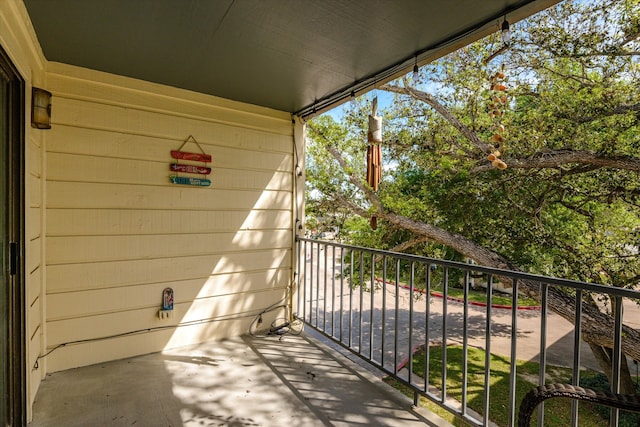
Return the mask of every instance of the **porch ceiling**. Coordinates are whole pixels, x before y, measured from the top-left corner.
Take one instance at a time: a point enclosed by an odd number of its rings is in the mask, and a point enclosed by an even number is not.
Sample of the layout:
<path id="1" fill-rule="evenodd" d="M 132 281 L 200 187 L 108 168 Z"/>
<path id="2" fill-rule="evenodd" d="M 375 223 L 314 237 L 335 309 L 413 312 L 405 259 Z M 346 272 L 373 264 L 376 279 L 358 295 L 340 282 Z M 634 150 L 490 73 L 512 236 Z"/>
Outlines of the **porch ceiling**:
<path id="1" fill-rule="evenodd" d="M 560 0 L 320 0 L 106 0 L 94 1 L 72 0 L 24 0 L 38 38 L 48 60 L 104 71 L 294 113 L 304 117 L 330 108 L 349 98 L 352 91 L 360 94 L 381 83 L 409 72 L 417 59 L 423 64 L 498 29 L 504 17 L 514 22 L 558 2 Z"/>

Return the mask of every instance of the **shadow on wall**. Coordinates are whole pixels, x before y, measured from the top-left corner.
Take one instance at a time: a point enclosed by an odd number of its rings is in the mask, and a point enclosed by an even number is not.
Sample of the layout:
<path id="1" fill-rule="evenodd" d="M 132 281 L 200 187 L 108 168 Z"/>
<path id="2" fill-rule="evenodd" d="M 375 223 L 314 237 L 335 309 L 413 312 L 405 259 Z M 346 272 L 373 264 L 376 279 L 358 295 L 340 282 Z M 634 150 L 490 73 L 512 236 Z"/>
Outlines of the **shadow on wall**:
<path id="1" fill-rule="evenodd" d="M 286 210 L 286 205 L 291 206 L 290 198 L 282 198 L 282 193 L 290 183 L 289 179 L 283 181 L 281 175 L 275 173 L 268 183 L 260 183 L 266 187 L 245 219 L 233 233 L 224 233 L 225 242 L 216 242 L 215 246 L 221 251 L 214 261 L 214 266 L 208 273 L 206 281 L 190 291 L 197 290 L 197 294 L 187 294 L 176 307 L 181 327 L 177 328 L 164 349 L 172 348 L 208 340 L 248 334 L 250 325 L 262 311 L 272 306 L 289 303 L 287 291 L 291 275 L 291 212 Z M 269 325 L 278 317 L 283 318 L 283 310 L 279 309 L 263 314 L 263 325 Z"/>
<path id="2" fill-rule="evenodd" d="M 58 123 L 51 129 L 47 152 L 47 350 L 47 371 L 51 372 L 246 333 L 251 320 L 263 309 L 284 298 L 291 274 L 292 206 L 292 159 L 290 134 L 256 130 L 213 123 L 204 123 L 147 111 L 107 106 L 109 122 L 97 127 L 91 112 L 97 106 L 78 99 L 58 97 Z M 149 136 L 144 132 L 128 128 L 166 120 L 162 127 L 173 135 L 186 128 L 202 130 L 201 145 L 212 157 L 212 186 L 200 188 L 168 183 L 170 152 L 182 143 L 170 137 Z M 163 291 L 167 286 L 174 289 L 174 310 L 172 318 L 159 319 Z M 284 121 L 287 132 L 291 132 L 291 121 Z"/>

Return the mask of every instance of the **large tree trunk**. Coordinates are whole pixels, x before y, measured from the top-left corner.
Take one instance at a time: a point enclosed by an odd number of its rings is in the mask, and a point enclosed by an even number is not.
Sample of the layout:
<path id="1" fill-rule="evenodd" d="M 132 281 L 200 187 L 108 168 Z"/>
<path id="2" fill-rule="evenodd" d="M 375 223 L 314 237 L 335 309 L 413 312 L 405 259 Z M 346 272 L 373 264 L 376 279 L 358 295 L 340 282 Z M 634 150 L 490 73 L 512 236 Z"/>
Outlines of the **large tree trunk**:
<path id="1" fill-rule="evenodd" d="M 479 264 L 496 268 L 519 271 L 512 263 L 498 254 L 483 247 L 461 236 L 451 233 L 428 224 L 422 223 L 388 212 L 379 212 L 378 216 L 400 227 L 426 237 L 433 241 L 449 246 L 466 257 L 476 260 Z M 588 343 L 600 365 L 602 370 L 606 374 L 610 384 L 612 380 L 612 350 L 614 346 L 614 319 L 609 315 L 603 312 L 595 305 L 582 300 L 582 339 Z M 640 361 L 640 332 L 623 324 L 622 354 L 620 369 L 620 391 L 624 394 L 636 394 L 636 389 L 632 380 L 625 355 Z M 575 325 L 575 297 L 569 295 L 555 287 L 548 287 L 547 300 L 549 309 Z M 519 290 L 541 302 L 540 282 L 527 280 L 518 281 Z"/>
<path id="2" fill-rule="evenodd" d="M 613 365 L 612 360 L 612 349 L 600 346 L 594 343 L 588 342 L 590 347 L 603 372 L 607 377 L 610 384 L 612 383 L 612 369 Z M 632 395 L 636 393 L 636 387 L 632 380 L 626 357 L 622 357 L 620 367 L 620 393 L 625 394 Z"/>
<path id="3" fill-rule="evenodd" d="M 378 217 L 386 220 L 399 227 L 430 238 L 430 240 L 449 246 L 466 257 L 474 259 L 480 264 L 485 266 L 516 271 L 520 271 L 510 261 L 500 255 L 477 244 L 459 235 L 440 229 L 429 224 L 418 222 L 390 212 L 378 212 Z M 583 338 L 587 343 L 594 343 L 607 348 L 613 348 L 614 319 L 593 305 L 583 301 L 582 306 Z M 558 288 L 551 286 L 548 290 L 548 308 L 573 324 L 575 324 L 575 299 Z M 624 353 L 636 360 L 640 360 L 640 332 L 623 324 L 623 332 L 622 349 Z M 529 280 L 521 280 L 519 284 L 519 290 L 540 301 L 540 282 Z"/>

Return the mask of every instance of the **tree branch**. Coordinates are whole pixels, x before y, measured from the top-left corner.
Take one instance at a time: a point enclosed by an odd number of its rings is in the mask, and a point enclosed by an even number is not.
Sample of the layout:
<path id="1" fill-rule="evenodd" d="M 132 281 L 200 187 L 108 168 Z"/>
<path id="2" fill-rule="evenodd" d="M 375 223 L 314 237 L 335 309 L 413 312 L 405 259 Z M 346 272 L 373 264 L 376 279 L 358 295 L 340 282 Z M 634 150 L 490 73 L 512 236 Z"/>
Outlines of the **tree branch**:
<path id="1" fill-rule="evenodd" d="M 636 113 L 640 112 L 640 103 L 636 104 L 619 105 L 610 109 L 597 109 L 594 114 L 588 116 L 576 117 L 573 112 L 570 114 L 558 113 L 558 117 L 580 124 L 588 123 L 593 121 L 602 119 L 604 117 L 610 117 L 616 115 L 622 115 L 631 112 Z"/>
<path id="2" fill-rule="evenodd" d="M 551 151 L 537 153 L 525 159 L 510 158 L 506 161 L 511 169 L 533 169 L 556 168 L 569 164 L 579 164 L 592 166 L 584 170 L 576 171 L 571 171 L 568 173 L 581 173 L 604 167 L 608 168 L 640 172 L 640 158 L 629 156 L 612 156 L 586 151 L 561 150 Z M 493 169 L 490 164 L 484 164 L 476 167 L 472 169 L 471 173 L 478 173 Z"/>
<path id="3" fill-rule="evenodd" d="M 402 252 L 411 247 L 418 244 L 427 242 L 429 240 L 427 237 L 423 236 L 417 236 L 394 247 L 389 249 L 389 251 L 396 252 Z"/>
<path id="4" fill-rule="evenodd" d="M 424 102 L 435 110 L 453 126 L 475 147 L 479 150 L 486 153 L 490 152 L 489 145 L 480 140 L 476 133 L 471 129 L 465 125 L 457 118 L 443 105 L 433 96 L 425 92 L 416 89 L 410 86 L 406 86 L 402 87 L 397 85 L 389 84 L 385 84 L 379 89 L 391 92 L 410 96 L 416 99 Z M 466 148 L 458 145 L 458 147 L 468 152 Z"/>
<path id="5" fill-rule="evenodd" d="M 347 174 L 351 183 L 364 193 L 366 198 L 372 205 L 376 210 L 381 211 L 382 209 L 382 204 L 380 200 L 373 190 L 369 186 L 365 184 L 363 180 L 353 174 Z M 346 172 L 348 169 L 346 162 L 340 153 L 333 146 L 329 145 L 326 147 L 329 152 L 338 162 L 343 170 Z"/>

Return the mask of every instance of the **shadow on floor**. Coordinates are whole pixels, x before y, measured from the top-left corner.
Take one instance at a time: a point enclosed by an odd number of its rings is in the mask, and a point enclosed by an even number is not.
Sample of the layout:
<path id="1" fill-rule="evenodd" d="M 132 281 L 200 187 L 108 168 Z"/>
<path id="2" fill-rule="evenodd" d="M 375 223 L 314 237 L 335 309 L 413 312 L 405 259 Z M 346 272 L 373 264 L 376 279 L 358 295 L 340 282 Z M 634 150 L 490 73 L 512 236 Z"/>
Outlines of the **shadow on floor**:
<path id="1" fill-rule="evenodd" d="M 288 335 L 283 337 L 266 337 L 262 338 L 240 337 L 49 374 L 40 386 L 34 406 L 31 427 L 62 426 L 319 426 L 401 426 L 448 425 L 441 420 L 429 415 L 430 422 L 410 409 L 412 401 L 399 395 L 376 377 L 316 340 L 305 335 L 297 336 Z"/>

